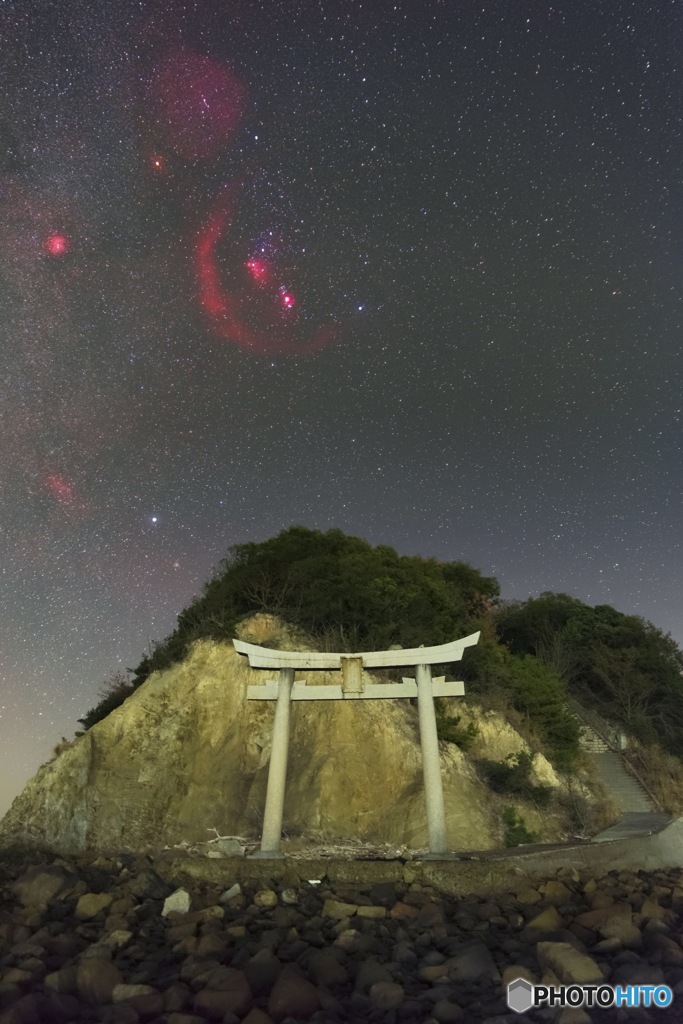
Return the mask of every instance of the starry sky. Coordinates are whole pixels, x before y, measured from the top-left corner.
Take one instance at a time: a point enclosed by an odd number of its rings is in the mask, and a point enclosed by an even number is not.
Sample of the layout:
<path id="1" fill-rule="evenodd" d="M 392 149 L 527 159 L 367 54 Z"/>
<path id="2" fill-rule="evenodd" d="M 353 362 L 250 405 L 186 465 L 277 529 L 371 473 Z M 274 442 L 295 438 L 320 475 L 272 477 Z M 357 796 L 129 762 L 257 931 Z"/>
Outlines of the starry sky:
<path id="1" fill-rule="evenodd" d="M 410 554 L 465 560 L 499 579 L 505 598 L 554 590 L 644 616 L 682 643 L 681 452 L 682 9 L 675 0 L 121 0 L 5 1 L 0 4 L 0 623 L 0 812 L 91 706 L 106 678 L 138 663 L 152 641 L 164 637 L 232 544 L 265 539 L 293 523 L 350 533 Z"/>

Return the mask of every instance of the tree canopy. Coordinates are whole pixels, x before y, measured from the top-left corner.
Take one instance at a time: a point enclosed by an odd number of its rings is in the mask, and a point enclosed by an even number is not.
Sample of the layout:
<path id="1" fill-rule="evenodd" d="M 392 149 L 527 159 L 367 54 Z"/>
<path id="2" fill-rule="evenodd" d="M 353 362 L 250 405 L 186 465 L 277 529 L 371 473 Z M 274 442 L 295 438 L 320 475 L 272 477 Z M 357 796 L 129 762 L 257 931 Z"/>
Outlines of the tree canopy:
<path id="1" fill-rule="evenodd" d="M 324 533 L 295 525 L 267 541 L 233 546 L 197 598 L 179 615 L 176 629 L 136 668 L 136 681 L 184 656 L 191 642 L 199 638 L 232 639 L 237 621 L 252 613 L 264 610 L 278 615 L 315 637 L 342 650 L 384 649 L 396 643 L 406 647 L 444 643 L 457 637 L 499 593 L 498 583 L 464 562 L 443 562 L 416 556 L 400 556 L 389 546 L 372 547 L 368 542 L 334 529 Z"/>
<path id="2" fill-rule="evenodd" d="M 589 606 L 567 595 L 545 592 L 538 598 L 500 608 L 495 617 L 495 625 L 501 639 L 515 655 L 532 655 L 559 674 L 579 700 L 602 713 L 608 720 L 620 722 L 625 730 L 647 743 L 658 742 L 670 752 L 678 754 L 683 746 L 683 653 L 669 636 L 642 618 L 622 613 L 607 605 Z"/>

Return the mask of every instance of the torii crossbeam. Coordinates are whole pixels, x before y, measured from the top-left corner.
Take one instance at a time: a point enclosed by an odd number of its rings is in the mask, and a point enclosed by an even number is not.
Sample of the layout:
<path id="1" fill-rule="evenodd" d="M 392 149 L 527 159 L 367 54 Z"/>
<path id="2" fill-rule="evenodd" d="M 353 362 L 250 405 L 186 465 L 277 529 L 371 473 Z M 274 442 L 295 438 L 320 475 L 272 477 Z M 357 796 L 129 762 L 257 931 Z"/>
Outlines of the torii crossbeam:
<path id="1" fill-rule="evenodd" d="M 233 641 L 235 651 L 248 657 L 252 668 L 278 668 L 280 678 L 248 688 L 247 699 L 276 700 L 276 706 L 261 846 L 254 857 L 273 858 L 282 857 L 280 846 L 288 755 L 290 706 L 292 700 L 367 699 L 417 697 L 425 790 L 430 858 L 440 858 L 448 853 L 444 804 L 434 703 L 434 697 L 464 696 L 464 684 L 460 682 L 445 682 L 444 677 L 432 680 L 431 665 L 452 663 L 461 659 L 465 648 L 476 644 L 481 636 L 478 632 L 461 639 L 439 646 L 357 653 L 297 652 L 272 650 L 238 640 Z M 402 683 L 365 683 L 362 669 L 415 666 L 416 679 L 404 679 Z M 293 682 L 296 669 L 320 671 L 342 670 L 341 685 L 310 686 L 304 681 Z"/>

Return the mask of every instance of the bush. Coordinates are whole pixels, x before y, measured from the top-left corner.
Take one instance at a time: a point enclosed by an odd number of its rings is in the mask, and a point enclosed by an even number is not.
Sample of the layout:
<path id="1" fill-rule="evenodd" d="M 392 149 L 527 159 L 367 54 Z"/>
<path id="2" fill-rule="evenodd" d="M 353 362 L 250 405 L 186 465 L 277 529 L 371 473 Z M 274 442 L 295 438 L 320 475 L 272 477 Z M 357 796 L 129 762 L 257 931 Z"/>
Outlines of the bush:
<path id="1" fill-rule="evenodd" d="M 480 731 L 477 725 L 471 722 L 464 726 L 460 725 L 463 716 L 457 715 L 449 716 L 442 702 L 437 700 L 435 704 L 437 731 L 438 738 L 443 741 L 453 743 L 465 752 L 470 750 Z"/>
<path id="2" fill-rule="evenodd" d="M 510 754 L 502 763 L 487 759 L 481 759 L 477 762 L 477 766 L 483 773 L 489 785 L 495 792 L 517 796 L 522 799 L 532 801 L 541 806 L 548 806 L 552 792 L 551 787 L 535 785 L 532 781 L 530 775 L 535 755 L 523 751 L 517 754 Z"/>
<path id="3" fill-rule="evenodd" d="M 574 780 L 570 780 L 566 790 L 558 794 L 557 805 L 565 818 L 566 826 L 573 837 L 583 837 L 592 836 L 616 823 L 621 818 L 621 811 L 606 793 L 596 798 L 595 792 L 589 799 L 586 789 Z"/>
<path id="4" fill-rule="evenodd" d="M 506 807 L 503 812 L 503 822 L 506 826 L 505 841 L 505 846 L 509 848 L 537 842 L 539 838 L 538 834 L 530 832 L 526 827 L 524 820 L 518 816 L 513 807 Z"/>
<path id="5" fill-rule="evenodd" d="M 78 719 L 86 731 L 103 719 L 122 704 L 126 699 L 136 688 L 135 683 L 129 680 L 124 673 L 118 672 L 105 682 L 99 691 L 100 701 L 94 708 L 90 709 L 83 718 Z"/>

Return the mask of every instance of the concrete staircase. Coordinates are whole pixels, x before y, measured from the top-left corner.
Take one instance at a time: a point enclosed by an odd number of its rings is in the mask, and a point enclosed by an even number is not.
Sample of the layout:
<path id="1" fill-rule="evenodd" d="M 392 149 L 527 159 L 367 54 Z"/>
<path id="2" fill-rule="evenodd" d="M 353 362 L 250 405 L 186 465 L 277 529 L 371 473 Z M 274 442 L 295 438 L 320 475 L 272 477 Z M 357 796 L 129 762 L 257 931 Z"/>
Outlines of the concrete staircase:
<path id="1" fill-rule="evenodd" d="M 627 767 L 623 756 L 616 748 L 617 743 L 622 741 L 619 731 L 602 720 L 596 713 L 585 711 L 573 700 L 566 708 L 581 725 L 580 746 L 594 765 L 608 795 L 621 812 L 621 818 L 616 824 L 593 837 L 593 842 L 604 842 L 651 834 L 664 826 L 670 819 L 658 809 L 644 787 Z M 600 731 L 593 726 L 592 721 L 599 726 Z"/>
<path id="2" fill-rule="evenodd" d="M 622 756 L 617 752 L 606 750 L 598 753 L 592 753 L 590 757 L 597 769 L 598 774 L 609 796 L 623 813 L 631 813 L 652 812 L 656 809 L 650 797 L 635 777 L 626 770 Z"/>
<path id="3" fill-rule="evenodd" d="M 592 842 L 598 843 L 646 836 L 658 831 L 670 822 L 670 816 L 658 809 L 644 788 L 625 766 L 624 759 L 620 753 L 609 751 L 589 755 L 608 794 L 621 811 L 621 817 L 616 824 L 592 837 Z"/>
<path id="4" fill-rule="evenodd" d="M 610 751 L 610 747 L 600 734 L 590 725 L 584 723 L 579 720 L 581 725 L 581 734 L 579 739 L 579 743 L 582 750 L 589 754 L 603 754 Z"/>

